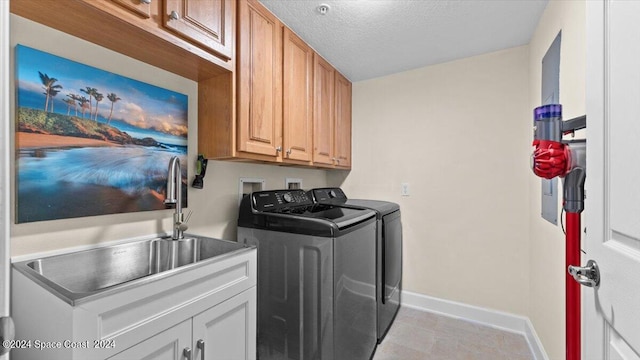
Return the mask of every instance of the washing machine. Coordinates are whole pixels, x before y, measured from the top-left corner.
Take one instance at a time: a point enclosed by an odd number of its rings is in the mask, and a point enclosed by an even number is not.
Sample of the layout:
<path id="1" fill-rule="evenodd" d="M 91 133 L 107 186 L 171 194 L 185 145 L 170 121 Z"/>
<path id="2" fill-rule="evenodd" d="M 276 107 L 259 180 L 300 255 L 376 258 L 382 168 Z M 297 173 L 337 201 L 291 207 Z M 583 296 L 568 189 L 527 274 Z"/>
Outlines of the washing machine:
<path id="1" fill-rule="evenodd" d="M 304 190 L 274 190 L 254 192 L 244 197 L 240 204 L 238 224 L 238 242 L 257 246 L 258 252 L 258 359 L 367 360 L 371 358 L 377 344 L 376 311 L 375 243 L 370 240 L 376 234 L 376 212 L 365 209 L 353 209 L 327 204 L 315 204 Z"/>
<path id="2" fill-rule="evenodd" d="M 308 195 L 318 204 L 334 205 L 357 209 L 369 209 L 375 211 L 377 216 L 377 225 L 375 241 L 377 249 L 376 283 L 377 321 L 377 342 L 381 342 L 391 326 L 400 307 L 402 279 L 402 231 L 400 207 L 397 203 L 382 201 L 348 199 L 344 192 L 339 188 L 319 188 L 308 191 Z"/>

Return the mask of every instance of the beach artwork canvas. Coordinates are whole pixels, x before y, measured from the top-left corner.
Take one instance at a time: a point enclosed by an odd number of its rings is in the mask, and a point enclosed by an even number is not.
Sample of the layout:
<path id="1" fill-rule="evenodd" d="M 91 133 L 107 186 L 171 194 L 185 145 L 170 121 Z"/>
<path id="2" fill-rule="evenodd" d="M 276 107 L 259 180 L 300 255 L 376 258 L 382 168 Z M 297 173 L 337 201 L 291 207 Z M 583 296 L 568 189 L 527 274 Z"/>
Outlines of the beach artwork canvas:
<path id="1" fill-rule="evenodd" d="M 173 155 L 180 157 L 183 179 L 183 205 L 186 206 L 187 148 L 188 123 L 187 114 L 188 96 L 135 80 L 18 44 L 16 50 L 16 223 L 165 209 L 164 203 L 168 164 Z"/>

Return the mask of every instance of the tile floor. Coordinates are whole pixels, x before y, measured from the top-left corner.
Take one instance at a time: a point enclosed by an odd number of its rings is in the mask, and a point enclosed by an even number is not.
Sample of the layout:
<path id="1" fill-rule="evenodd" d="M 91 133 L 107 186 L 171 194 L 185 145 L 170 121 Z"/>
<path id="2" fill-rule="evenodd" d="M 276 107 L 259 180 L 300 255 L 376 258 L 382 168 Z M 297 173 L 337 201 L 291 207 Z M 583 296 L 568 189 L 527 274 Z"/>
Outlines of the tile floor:
<path id="1" fill-rule="evenodd" d="M 524 336 L 517 334 L 503 331 L 471 322 L 404 307 L 399 310 L 395 321 L 382 343 L 378 347 L 373 360 L 416 360 L 420 359 L 441 360 L 529 360 L 535 359 Z"/>

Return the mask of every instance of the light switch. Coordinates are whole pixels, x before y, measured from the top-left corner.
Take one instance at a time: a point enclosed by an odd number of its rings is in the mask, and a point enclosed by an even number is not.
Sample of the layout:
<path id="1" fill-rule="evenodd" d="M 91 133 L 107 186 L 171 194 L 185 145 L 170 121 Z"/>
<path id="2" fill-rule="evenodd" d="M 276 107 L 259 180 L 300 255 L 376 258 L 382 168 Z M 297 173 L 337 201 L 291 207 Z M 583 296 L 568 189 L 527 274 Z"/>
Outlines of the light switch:
<path id="1" fill-rule="evenodd" d="M 409 196 L 410 194 L 410 188 L 409 183 L 403 182 L 405 183 L 401 183 L 401 196 Z"/>

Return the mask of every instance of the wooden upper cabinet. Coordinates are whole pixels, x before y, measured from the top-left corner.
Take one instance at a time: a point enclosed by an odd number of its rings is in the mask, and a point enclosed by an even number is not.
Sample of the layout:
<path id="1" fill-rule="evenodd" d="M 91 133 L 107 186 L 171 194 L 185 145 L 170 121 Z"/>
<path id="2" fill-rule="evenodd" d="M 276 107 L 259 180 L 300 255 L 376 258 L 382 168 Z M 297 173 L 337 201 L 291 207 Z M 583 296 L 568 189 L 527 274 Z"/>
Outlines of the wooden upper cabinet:
<path id="1" fill-rule="evenodd" d="M 10 0 L 10 9 L 12 13 L 146 63 L 194 81 L 207 80 L 233 71 L 234 63 L 229 58 L 233 53 L 229 52 L 225 55 L 187 37 L 170 30 L 163 24 L 166 4 L 165 0 Z M 232 6 L 225 6 L 224 19 L 220 20 L 225 24 L 224 43 L 233 51 L 235 14 L 235 0 L 220 0 Z M 198 3 L 220 4 L 220 1 L 194 0 Z"/>
<path id="2" fill-rule="evenodd" d="M 351 145 L 352 87 L 351 82 L 335 70 L 332 65 L 318 55 L 314 53 L 314 132 L 313 139 L 314 145 L 313 164 L 326 167 L 351 168 Z"/>
<path id="3" fill-rule="evenodd" d="M 147 2 L 139 0 L 110 0 L 117 4 L 139 16 L 143 18 L 151 18 L 152 14 L 152 10 L 151 3 L 153 0 Z"/>
<path id="4" fill-rule="evenodd" d="M 237 60 L 237 149 L 241 152 L 268 156 L 274 159 L 281 159 L 282 142 L 282 25 L 278 19 L 256 0 L 240 0 L 238 4 L 238 18 L 239 24 L 237 36 L 238 45 Z"/>
<path id="5" fill-rule="evenodd" d="M 314 126 L 313 139 L 314 143 L 313 160 L 314 164 L 334 165 L 334 159 L 333 139 L 334 135 L 334 118 L 335 114 L 334 107 L 334 96 L 335 70 L 330 64 L 317 54 L 314 54 Z"/>
<path id="6" fill-rule="evenodd" d="M 334 154 L 336 161 L 335 165 L 339 167 L 351 168 L 351 154 L 352 102 L 352 85 L 350 81 L 340 74 L 336 72 L 335 83 L 335 117 L 334 140 Z"/>
<path id="7" fill-rule="evenodd" d="M 227 59 L 231 59 L 233 52 L 233 36 L 232 38 L 234 4 L 235 0 L 164 0 L 165 4 L 163 19 L 164 26 L 182 36 L 214 51 L 218 54 Z M 123 2 L 128 2 L 131 0 L 116 0 Z"/>
<path id="8" fill-rule="evenodd" d="M 313 127 L 313 57 L 314 51 L 302 40 L 289 29 L 284 27 L 283 44 L 284 63 L 283 72 L 283 161 L 299 161 L 308 162 L 312 161 Z"/>

